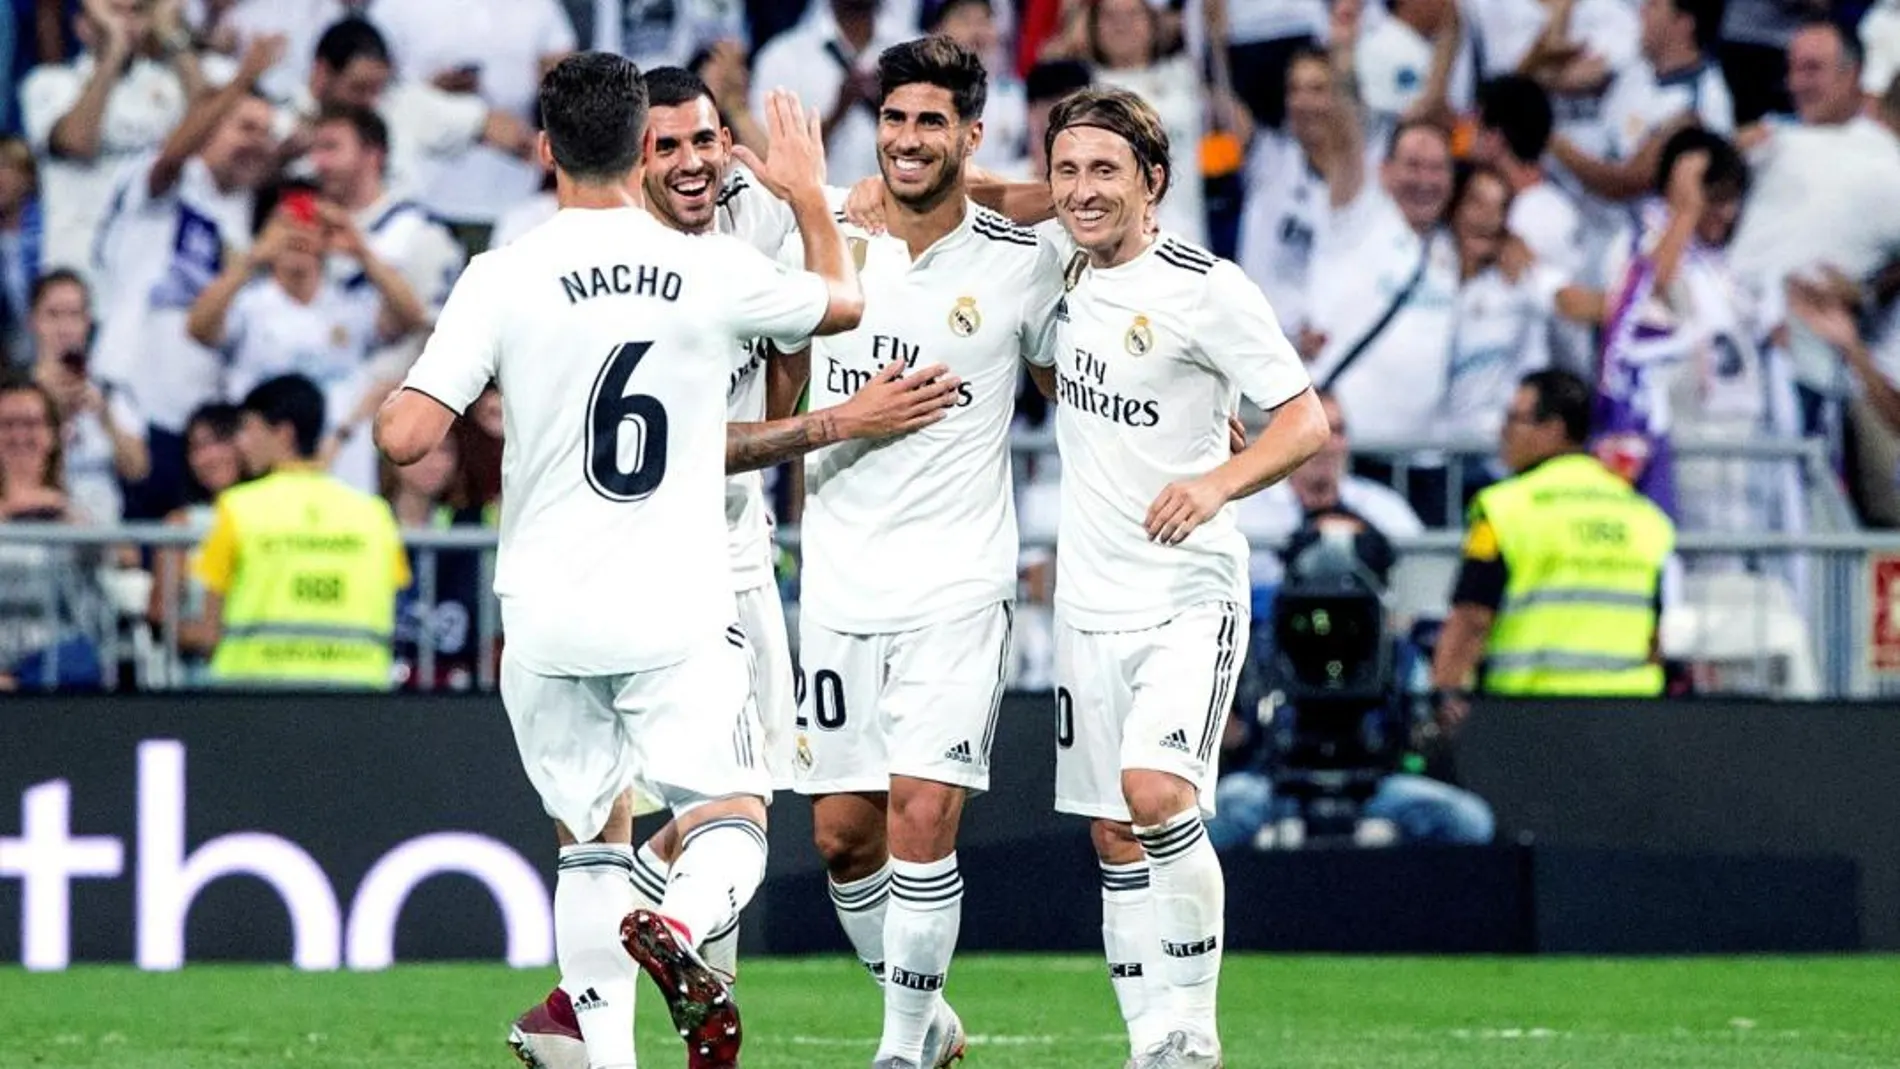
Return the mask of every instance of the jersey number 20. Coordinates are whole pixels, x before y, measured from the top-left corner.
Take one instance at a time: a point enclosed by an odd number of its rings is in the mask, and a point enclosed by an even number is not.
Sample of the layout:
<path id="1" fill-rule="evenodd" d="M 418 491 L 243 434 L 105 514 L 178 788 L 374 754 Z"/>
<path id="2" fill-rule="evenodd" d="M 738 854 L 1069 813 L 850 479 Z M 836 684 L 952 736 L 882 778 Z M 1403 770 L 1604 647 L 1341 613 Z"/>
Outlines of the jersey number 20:
<path id="1" fill-rule="evenodd" d="M 648 394 L 626 394 L 626 388 L 636 368 L 652 347 L 650 342 L 626 342 L 614 350 L 598 374 L 589 402 L 585 457 L 587 483 L 602 496 L 616 502 L 635 502 L 648 496 L 659 487 L 666 470 L 668 417 L 661 400 Z M 622 441 L 630 434 L 629 448 L 623 451 Z M 622 467 L 623 452 L 631 462 Z"/>

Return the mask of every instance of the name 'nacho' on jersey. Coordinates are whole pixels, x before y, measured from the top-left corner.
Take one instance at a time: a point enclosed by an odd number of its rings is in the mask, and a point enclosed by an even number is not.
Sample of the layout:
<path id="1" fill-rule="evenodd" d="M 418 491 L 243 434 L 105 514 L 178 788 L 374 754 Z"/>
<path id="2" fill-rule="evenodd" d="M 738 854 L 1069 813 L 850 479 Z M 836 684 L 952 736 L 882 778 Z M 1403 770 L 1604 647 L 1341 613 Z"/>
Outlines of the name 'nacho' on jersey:
<path id="1" fill-rule="evenodd" d="M 611 295 L 656 297 L 669 301 L 678 301 L 684 282 L 678 273 L 650 265 L 615 264 L 574 271 L 561 276 L 559 281 L 571 305 L 597 297 Z"/>

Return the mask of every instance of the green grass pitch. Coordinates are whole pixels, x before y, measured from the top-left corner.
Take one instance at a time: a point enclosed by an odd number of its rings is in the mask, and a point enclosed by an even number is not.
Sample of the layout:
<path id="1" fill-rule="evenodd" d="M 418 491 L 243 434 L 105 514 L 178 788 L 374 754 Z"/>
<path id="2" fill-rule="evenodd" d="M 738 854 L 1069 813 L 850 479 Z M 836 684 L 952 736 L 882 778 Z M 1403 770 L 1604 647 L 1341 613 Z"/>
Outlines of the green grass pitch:
<path id="1" fill-rule="evenodd" d="M 1574 1069 L 1831 1069 L 1900 1067 L 1900 957 L 1687 960 L 1294 958 L 1251 955 L 1229 957 L 1222 995 L 1222 1021 L 1229 1069 L 1521 1069 L 1529 1066 Z M 0 968 L 0 1067 L 147 1069 L 509 1068 L 502 1037 L 513 1014 L 543 994 L 553 972 L 477 965 L 405 965 L 380 974 L 301 974 L 282 968 L 204 965 L 161 976 L 99 966 L 41 975 Z M 955 963 L 948 991 L 973 1035 L 966 1069 L 1118 1069 L 1127 1054 L 1101 962 L 1087 957 L 974 956 Z M 746 1069 L 865 1069 L 881 1014 L 875 990 L 854 964 L 839 959 L 780 959 L 743 962 L 739 995 L 747 1026 Z M 681 1066 L 684 1059 L 649 985 L 642 992 L 640 1051 L 647 1069 Z"/>

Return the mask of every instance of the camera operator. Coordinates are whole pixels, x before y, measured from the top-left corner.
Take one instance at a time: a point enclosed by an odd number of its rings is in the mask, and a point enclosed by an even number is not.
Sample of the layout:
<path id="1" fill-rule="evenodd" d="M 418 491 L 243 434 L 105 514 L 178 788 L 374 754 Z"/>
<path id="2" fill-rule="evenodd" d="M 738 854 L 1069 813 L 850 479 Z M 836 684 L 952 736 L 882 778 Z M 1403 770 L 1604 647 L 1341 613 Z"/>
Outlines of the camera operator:
<path id="1" fill-rule="evenodd" d="M 1381 594 L 1395 554 L 1381 531 L 1347 508 L 1336 506 L 1312 511 L 1286 549 L 1287 582 L 1271 616 L 1272 626 L 1257 632 L 1223 742 L 1224 774 L 1217 785 L 1217 816 L 1207 826 L 1217 849 L 1244 848 L 1261 840 L 1261 829 L 1293 816 L 1297 827 L 1325 831 L 1329 818 L 1357 829 L 1364 822 L 1385 822 L 1407 843 L 1484 844 L 1491 840 L 1495 822 L 1489 806 L 1477 795 L 1426 774 L 1427 760 L 1415 744 L 1428 735 L 1395 680 L 1403 677 L 1396 662 L 1407 652 L 1385 634 Z M 1314 679 L 1337 680 L 1341 689 L 1331 693 Z M 1295 649 L 1280 646 L 1282 635 L 1295 638 Z M 1307 819 L 1312 812 L 1324 814 L 1317 824 Z"/>

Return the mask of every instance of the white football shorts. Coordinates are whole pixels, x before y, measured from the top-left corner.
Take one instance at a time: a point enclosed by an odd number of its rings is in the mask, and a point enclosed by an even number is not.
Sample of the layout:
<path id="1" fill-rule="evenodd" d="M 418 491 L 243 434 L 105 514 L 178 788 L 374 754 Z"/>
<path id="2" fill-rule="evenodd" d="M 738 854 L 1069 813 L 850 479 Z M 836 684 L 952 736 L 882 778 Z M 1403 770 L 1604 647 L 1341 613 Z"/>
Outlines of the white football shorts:
<path id="1" fill-rule="evenodd" d="M 761 723 L 763 756 L 775 790 L 790 790 L 794 784 L 795 720 L 797 716 L 796 683 L 789 636 L 777 583 L 766 583 L 736 595 L 739 621 L 753 654 L 753 704 Z"/>
<path id="2" fill-rule="evenodd" d="M 504 650 L 499 687 L 526 773 L 549 816 L 563 823 L 581 843 L 598 837 L 619 794 L 630 789 L 636 793 L 636 814 L 662 806 L 680 814 L 708 800 L 738 795 L 765 797 L 771 792 L 758 716 L 751 709 L 752 654 L 742 632 L 736 626 L 702 646 L 681 663 L 652 671 L 593 677 L 545 677 L 516 666 Z"/>
<path id="3" fill-rule="evenodd" d="M 984 791 L 989 784 L 990 756 L 1010 653 L 1011 605 L 999 601 L 965 615 L 904 632 L 862 635 L 837 633 L 801 617 L 800 662 L 805 676 L 803 697 L 798 711 L 795 749 L 796 790 L 805 795 L 887 791 L 894 774 Z"/>
<path id="4" fill-rule="evenodd" d="M 1167 772 L 1197 785 L 1201 810 L 1213 815 L 1220 740 L 1248 642 L 1249 618 L 1247 608 L 1227 601 L 1195 605 L 1155 628 L 1122 632 L 1087 632 L 1071 627 L 1059 614 L 1056 621 L 1057 747 L 1055 807 L 1059 812 L 1126 822 L 1130 820 L 1121 785 L 1121 773 L 1129 768 Z"/>

